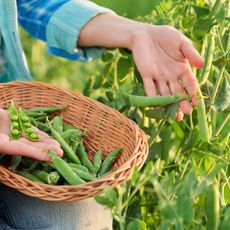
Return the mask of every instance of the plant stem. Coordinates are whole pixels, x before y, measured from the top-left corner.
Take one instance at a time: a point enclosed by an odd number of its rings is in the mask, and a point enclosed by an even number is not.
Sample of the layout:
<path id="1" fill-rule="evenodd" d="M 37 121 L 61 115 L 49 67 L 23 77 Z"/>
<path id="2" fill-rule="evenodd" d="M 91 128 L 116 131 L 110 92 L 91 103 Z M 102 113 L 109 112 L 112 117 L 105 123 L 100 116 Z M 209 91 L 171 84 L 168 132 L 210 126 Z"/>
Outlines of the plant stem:
<path id="1" fill-rule="evenodd" d="M 158 136 L 162 129 L 165 123 L 165 121 L 161 120 L 158 124 L 158 125 L 155 132 L 151 137 L 151 139 L 149 139 L 149 149 L 151 147 L 155 140 L 157 136 Z"/>
<path id="2" fill-rule="evenodd" d="M 219 128 L 214 135 L 214 136 L 218 136 L 224 127 L 225 125 L 228 121 L 230 117 L 230 112 L 229 112 L 225 119 Z"/>
<path id="3" fill-rule="evenodd" d="M 211 112 L 211 107 L 214 102 L 216 96 L 221 82 L 225 67 L 225 63 L 224 62 L 221 66 L 220 72 L 214 86 L 214 89 L 210 98 L 210 106 L 209 110 L 207 114 L 209 114 L 210 110 Z"/>

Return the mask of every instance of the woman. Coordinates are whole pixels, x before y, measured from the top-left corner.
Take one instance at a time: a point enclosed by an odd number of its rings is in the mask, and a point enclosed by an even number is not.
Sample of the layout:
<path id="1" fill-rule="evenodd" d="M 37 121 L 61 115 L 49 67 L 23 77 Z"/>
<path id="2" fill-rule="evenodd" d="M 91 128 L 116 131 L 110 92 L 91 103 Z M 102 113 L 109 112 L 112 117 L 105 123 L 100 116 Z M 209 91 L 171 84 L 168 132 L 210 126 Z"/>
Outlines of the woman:
<path id="1" fill-rule="evenodd" d="M 33 36 L 46 42 L 50 54 L 64 57 L 73 60 L 86 61 L 98 56 L 104 51 L 102 47 L 109 48 L 120 47 L 129 49 L 132 53 L 137 67 L 143 79 L 145 91 L 148 96 L 176 94 L 174 93 L 189 94 L 192 98 L 192 104 L 184 99 L 180 104 L 176 120 L 182 120 L 184 114 L 191 114 L 192 106 L 196 106 L 197 102 L 196 93 L 198 89 L 198 84 L 190 67 L 202 68 L 203 60 L 191 43 L 182 33 L 169 26 L 155 26 L 137 22 L 118 16 L 110 10 L 96 5 L 86 0 L 49 0 L 45 1 L 33 0 L 0 0 L 0 83 L 15 80 L 21 80 L 25 81 L 32 80 L 24 58 L 17 30 L 17 11 L 20 24 Z M 105 229 L 112 229 L 112 221 L 110 213 L 91 199 L 74 203 L 48 202 L 26 196 L 5 186 L 0 183 L 0 229 L 36 229 L 59 230 L 90 229 L 94 230 Z M 6 111 L 0 109 L 0 151 L 10 155 L 16 154 L 47 161 L 47 153 L 43 147 L 51 149 L 61 156 L 63 153 L 59 144 L 43 133 L 39 131 L 41 142 L 33 143 L 22 138 L 17 141 L 9 141 L 9 118 Z"/>

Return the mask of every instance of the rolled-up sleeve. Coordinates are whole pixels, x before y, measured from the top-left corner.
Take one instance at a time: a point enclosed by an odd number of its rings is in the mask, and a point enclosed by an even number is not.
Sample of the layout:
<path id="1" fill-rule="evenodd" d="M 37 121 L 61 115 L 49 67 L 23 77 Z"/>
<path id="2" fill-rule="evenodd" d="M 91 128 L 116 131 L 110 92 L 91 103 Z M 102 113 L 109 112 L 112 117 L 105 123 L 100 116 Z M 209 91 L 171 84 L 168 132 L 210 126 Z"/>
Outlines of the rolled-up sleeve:
<path id="1" fill-rule="evenodd" d="M 22 26 L 33 36 L 46 42 L 47 44 L 48 52 L 53 55 L 60 56 L 72 60 L 77 60 L 86 62 L 98 57 L 104 52 L 104 48 L 100 47 L 91 47 L 83 48 L 77 46 L 80 32 L 85 25 L 95 16 L 99 14 L 106 13 L 116 14 L 109 9 L 99 6 L 87 0 L 80 0 L 60 1 L 54 0 L 46 1 L 34 0 L 28 1 L 18 0 L 19 21 Z"/>

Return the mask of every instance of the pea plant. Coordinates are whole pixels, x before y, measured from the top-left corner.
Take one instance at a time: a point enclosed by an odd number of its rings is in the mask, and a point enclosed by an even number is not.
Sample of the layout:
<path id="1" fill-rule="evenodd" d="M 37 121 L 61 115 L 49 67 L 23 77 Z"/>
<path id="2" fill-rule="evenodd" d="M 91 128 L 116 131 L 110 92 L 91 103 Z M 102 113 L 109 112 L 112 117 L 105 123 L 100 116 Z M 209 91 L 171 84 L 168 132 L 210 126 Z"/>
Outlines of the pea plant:
<path id="1" fill-rule="evenodd" d="M 197 109 L 190 115 L 185 117 L 182 122 L 175 121 L 176 112 L 178 108 L 178 102 L 157 108 L 132 106 L 126 93 L 141 96 L 145 95 L 143 89 L 142 79 L 136 68 L 131 54 L 126 50 L 108 50 L 101 59 L 104 63 L 102 70 L 91 76 L 86 83 L 83 91 L 85 95 L 93 97 L 105 104 L 116 109 L 137 123 L 145 132 L 148 138 L 149 148 L 149 155 L 143 168 L 140 172 L 135 168 L 131 180 L 119 186 L 114 191 L 106 186 L 104 195 L 94 198 L 100 203 L 107 206 L 112 210 L 114 221 L 114 229 L 160 229 L 164 230 L 171 229 L 215 229 L 228 230 L 230 225 L 230 185 L 229 178 L 230 168 L 229 164 L 230 148 L 229 144 L 230 116 L 230 7 L 230 0 L 217 0 L 213 2 L 197 0 L 188 1 L 176 0 L 163 0 L 158 3 L 150 14 L 136 19 L 140 21 L 155 24 L 165 24 L 174 26 L 191 39 L 206 61 L 203 69 L 196 71 L 195 74 L 200 84 L 199 101 Z"/>

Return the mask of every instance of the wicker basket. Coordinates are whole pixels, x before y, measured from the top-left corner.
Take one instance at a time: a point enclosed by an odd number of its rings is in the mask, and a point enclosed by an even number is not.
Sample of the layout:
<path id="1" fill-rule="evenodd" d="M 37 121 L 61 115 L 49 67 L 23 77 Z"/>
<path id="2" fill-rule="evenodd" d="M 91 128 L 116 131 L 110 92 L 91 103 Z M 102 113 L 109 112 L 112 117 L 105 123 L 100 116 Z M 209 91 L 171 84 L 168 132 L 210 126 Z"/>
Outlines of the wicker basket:
<path id="1" fill-rule="evenodd" d="M 9 104 L 11 100 L 15 101 L 17 105 L 23 108 L 39 107 L 44 106 L 59 106 L 68 105 L 68 109 L 62 113 L 65 122 L 78 126 L 81 130 L 86 130 L 87 134 L 84 140 L 85 145 L 89 150 L 89 155 L 90 159 L 97 150 L 102 150 L 105 157 L 108 152 L 119 146 L 123 148 L 122 152 L 112 167 L 111 173 L 100 179 L 82 184 L 77 186 L 55 186 L 33 182 L 25 178 L 10 171 L 4 167 L 0 165 L 0 181 L 4 184 L 13 188 L 27 195 L 50 201 L 76 201 L 91 197 L 102 193 L 104 185 L 113 187 L 130 178 L 134 166 L 141 168 L 148 154 L 148 147 L 146 138 L 144 133 L 135 123 L 128 119 L 117 111 L 78 93 L 73 93 L 44 83 L 34 82 L 13 82 L 9 83 L 0 84 L 0 108 L 6 108 Z"/>

